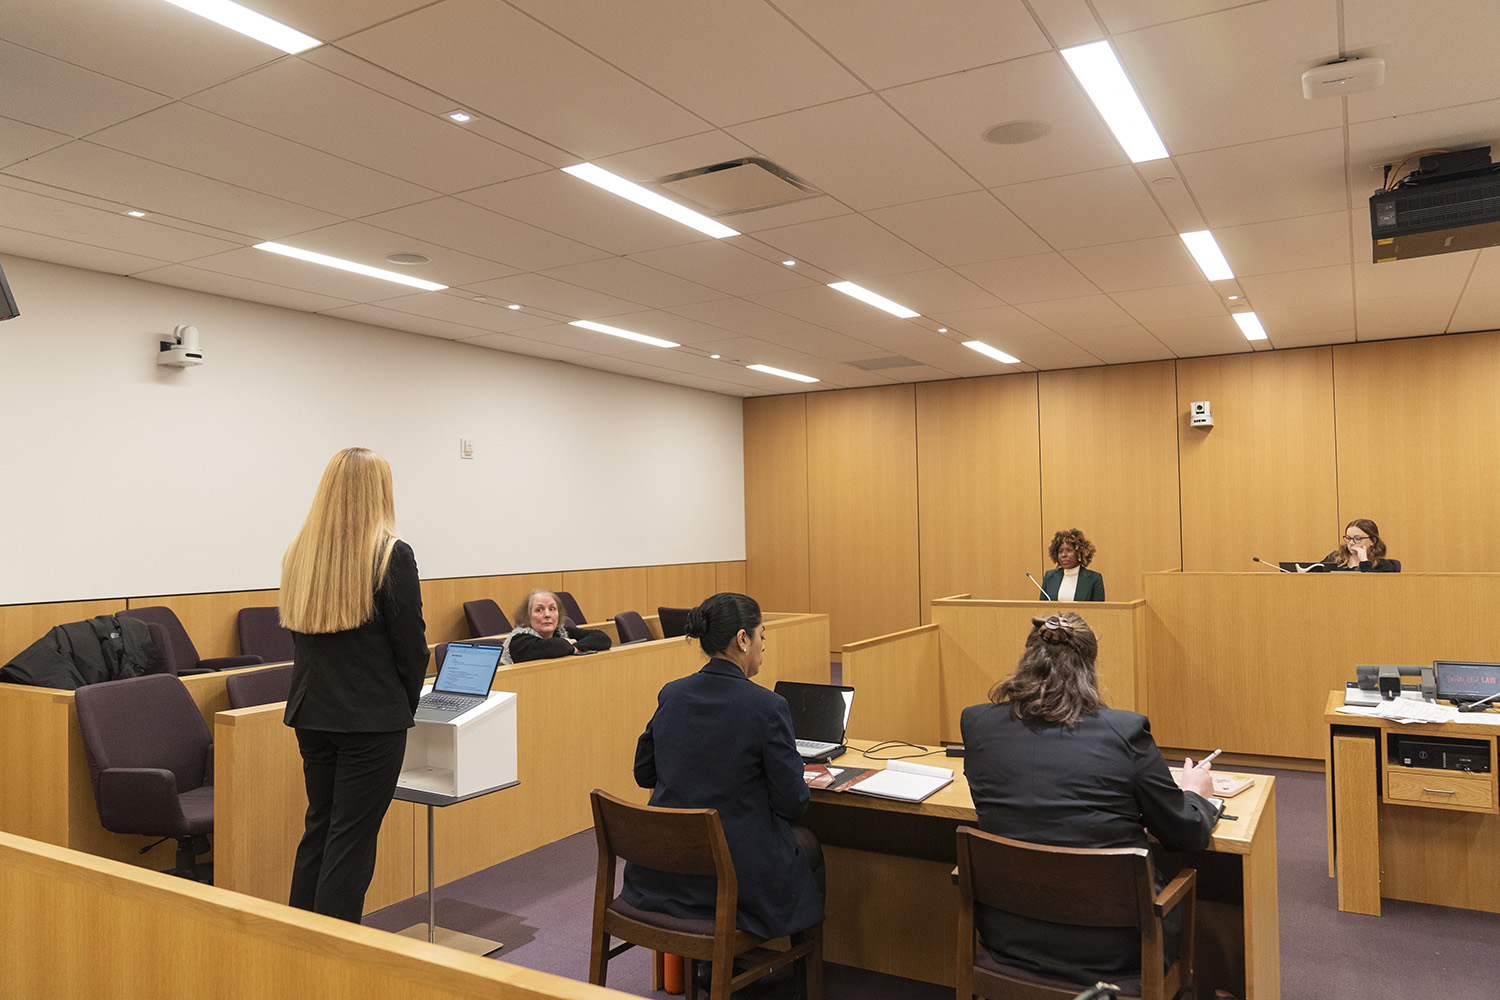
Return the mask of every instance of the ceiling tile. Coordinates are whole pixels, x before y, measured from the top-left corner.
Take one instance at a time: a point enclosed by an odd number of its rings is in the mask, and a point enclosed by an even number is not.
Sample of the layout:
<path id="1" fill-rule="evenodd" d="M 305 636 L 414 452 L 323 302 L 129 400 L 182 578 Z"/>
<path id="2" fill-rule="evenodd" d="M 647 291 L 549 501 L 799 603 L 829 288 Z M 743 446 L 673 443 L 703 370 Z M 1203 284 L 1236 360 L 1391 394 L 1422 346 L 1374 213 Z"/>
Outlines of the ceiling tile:
<path id="1" fill-rule="evenodd" d="M 557 268 L 545 272 L 547 277 L 583 286 L 658 309 L 720 298 L 722 293 L 700 284 L 623 257 L 613 257 Z"/>
<path id="2" fill-rule="evenodd" d="M 1128 323 L 1120 326 L 1068 334 L 1069 338 L 1081 348 L 1107 364 L 1120 364 L 1171 359 L 1174 354 L 1147 330 L 1135 323 Z"/>
<path id="3" fill-rule="evenodd" d="M 748 336 L 760 336 L 770 333 L 803 330 L 816 325 L 785 312 L 741 298 L 730 298 L 675 307 L 671 312 L 715 328 Z"/>
<path id="4" fill-rule="evenodd" d="M 1177 235 L 1064 251 L 1062 255 L 1097 287 L 1106 292 L 1112 292 L 1184 284 L 1195 280 L 1206 281 L 1203 274 Z"/>
<path id="5" fill-rule="evenodd" d="M 1333 212 L 1215 230 L 1216 239 L 1235 273 L 1241 275 L 1321 268 L 1350 262 L 1350 213 Z M 1367 245 L 1368 231 L 1360 240 Z"/>
<path id="6" fill-rule="evenodd" d="M 1127 166 L 1063 176 L 993 189 L 997 197 L 1053 248 L 1060 250 L 1174 234 L 1171 227 L 1136 172 Z"/>
<path id="7" fill-rule="evenodd" d="M 641 304 L 537 274 L 520 274 L 509 277 L 471 284 L 468 290 L 512 303 L 518 303 L 527 308 L 545 310 L 570 319 L 587 319 L 599 321 L 604 317 L 639 311 Z"/>
<path id="8" fill-rule="evenodd" d="M 159 94 L 0 40 L 0 93 L 5 94 L 5 117 L 69 136 L 79 137 L 163 105 L 168 101 Z"/>
<path id="9" fill-rule="evenodd" d="M 807 287 L 811 282 L 794 268 L 765 260 L 739 247 L 730 238 L 707 243 L 669 248 L 632 255 L 630 259 L 639 263 L 726 293 L 735 295 Z"/>
<path id="10" fill-rule="evenodd" d="M 784 227 L 762 234 L 762 239 L 797 259 L 810 263 L 842 279 L 862 283 L 886 275 L 929 269 L 940 263 L 863 216 L 847 215 L 805 224 Z"/>
<path id="11" fill-rule="evenodd" d="M 390 311 L 445 321 L 470 328 L 469 337 L 490 333 L 513 333 L 555 325 L 556 319 L 537 315 L 523 310 L 510 310 L 505 302 L 491 299 L 480 301 L 466 292 L 452 290 L 436 294 L 421 293 L 388 299 L 381 302 L 381 307 Z"/>
<path id="12" fill-rule="evenodd" d="M 1137 321 L 1154 332 L 1158 325 L 1179 320 L 1214 318 L 1228 319 L 1226 302 L 1209 282 L 1201 281 L 1196 283 L 1172 287 L 1115 292 L 1110 297 Z"/>
<path id="13" fill-rule="evenodd" d="M 236 248 L 237 244 L 187 232 L 145 219 L 130 218 L 117 212 L 87 207 L 33 193 L 18 191 L 0 184 L 0 216 L 9 228 L 168 261 L 183 261 Z"/>
<path id="14" fill-rule="evenodd" d="M 520 270 L 539 270 L 602 258 L 605 252 L 457 199 L 445 197 L 365 217 L 364 222 L 391 232 L 445 246 L 473 256 L 495 261 Z"/>
<path id="15" fill-rule="evenodd" d="M 330 296 L 247 279 L 235 275 L 205 270 L 191 265 L 178 264 L 135 272 L 132 277 L 161 284 L 223 296 L 268 304 L 305 312 L 321 312 L 349 305 L 348 301 Z"/>
<path id="16" fill-rule="evenodd" d="M 980 186 L 927 138 L 877 96 L 865 95 L 745 123 L 728 129 L 731 134 L 823 192 L 856 209 L 870 209 L 974 189 Z"/>
<path id="17" fill-rule="evenodd" d="M 882 227 L 945 265 L 953 266 L 1040 253 L 1048 246 L 988 191 L 976 191 L 869 211 L 867 216 Z"/>
<path id="18" fill-rule="evenodd" d="M 359 222 L 347 222 L 297 234 L 280 241 L 296 247 L 413 277 L 453 286 L 467 285 L 516 273 L 513 268 L 421 240 L 395 234 L 387 230 Z M 385 259 L 391 253 L 420 253 L 432 259 L 430 263 L 414 266 L 394 264 Z"/>
<path id="19" fill-rule="evenodd" d="M 48 235 L 31 233 L 0 226 L 0 252 L 112 274 L 129 275 L 161 266 L 165 262 L 138 254 L 127 253 Z"/>
<path id="20" fill-rule="evenodd" d="M 1199 16 L 1208 13 L 1241 5 L 1245 0 L 1090 0 L 1110 33 L 1123 33 L 1157 25 Z"/>
<path id="21" fill-rule="evenodd" d="M 8 118 L 0 117 L 0 169 L 45 151 L 62 145 L 70 141 L 70 137 L 60 133 Z"/>
<path id="22" fill-rule="evenodd" d="M 1342 6 L 1345 46 L 1350 53 L 1385 58 L 1386 78 L 1381 89 L 1347 98 L 1351 122 L 1387 119 L 1447 106 L 1465 104 L 1500 94 L 1500 66 L 1494 57 L 1496 39 L 1500 37 L 1500 7 L 1489 0 L 1457 0 L 1424 6 L 1420 17 L 1412 17 L 1412 7 L 1397 0 L 1362 0 Z"/>
<path id="23" fill-rule="evenodd" d="M 308 292 L 319 293 L 354 302 L 374 302 L 408 294 L 411 288 L 379 279 L 319 265 L 252 248 L 245 248 L 226 253 L 200 258 L 194 262 L 197 267 Z"/>
<path id="24" fill-rule="evenodd" d="M 1248 276 L 1240 279 L 1249 301 L 1274 345 L 1289 346 L 1288 338 L 1299 338 L 1298 346 L 1312 341 L 1299 339 L 1331 331 L 1353 330 L 1355 325 L 1353 289 L 1350 267 L 1346 265 L 1304 271 Z"/>
<path id="25" fill-rule="evenodd" d="M 1000 299 L 974 282 L 951 270 L 940 268 L 899 275 L 891 275 L 880 278 L 883 294 L 924 315 L 931 316 L 942 311 L 963 311 L 1003 305 Z"/>
<path id="26" fill-rule="evenodd" d="M 1332 129 L 1173 157 L 1212 229 L 1344 210 L 1348 203 L 1343 167 L 1343 138 L 1340 130 Z"/>
<path id="27" fill-rule="evenodd" d="M 1232 318 L 1221 309 L 1217 316 L 1205 316 L 1145 322 L 1152 335 L 1178 357 L 1199 357 L 1250 352 L 1252 348 Z"/>
<path id="28" fill-rule="evenodd" d="M 1360 262 L 1353 266 L 1358 336 L 1360 340 L 1423 335 L 1446 332 L 1468 279 L 1477 262 L 1478 251 L 1467 251 L 1379 264 Z"/>
<path id="29" fill-rule="evenodd" d="M 258 12 L 292 26 L 325 42 L 330 42 L 350 33 L 382 22 L 399 15 L 430 4 L 432 0 L 256 0 L 254 7 Z"/>
<path id="30" fill-rule="evenodd" d="M 1017 307 L 1024 313 L 1050 329 L 1066 334 L 1084 330 L 1110 328 L 1129 324 L 1131 320 L 1128 314 L 1106 295 L 1098 295 L 1085 297 L 1030 303 Z"/>
<path id="31" fill-rule="evenodd" d="M 1101 291 L 1059 253 L 1048 253 L 959 267 L 957 271 L 1011 304 L 1084 296 Z"/>

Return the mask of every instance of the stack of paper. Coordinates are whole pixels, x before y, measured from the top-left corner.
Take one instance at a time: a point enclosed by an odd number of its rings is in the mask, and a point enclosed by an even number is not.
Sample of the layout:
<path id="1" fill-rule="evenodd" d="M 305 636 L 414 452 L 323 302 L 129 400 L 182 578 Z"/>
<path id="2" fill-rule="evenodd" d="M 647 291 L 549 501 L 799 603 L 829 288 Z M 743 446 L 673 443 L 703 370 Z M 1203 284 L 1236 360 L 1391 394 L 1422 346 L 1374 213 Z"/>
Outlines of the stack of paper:
<path id="1" fill-rule="evenodd" d="M 886 769 L 873 771 L 850 785 L 847 790 L 874 796 L 912 802 L 920 802 L 942 787 L 952 782 L 954 775 L 953 770 L 898 760 L 888 761 Z"/>

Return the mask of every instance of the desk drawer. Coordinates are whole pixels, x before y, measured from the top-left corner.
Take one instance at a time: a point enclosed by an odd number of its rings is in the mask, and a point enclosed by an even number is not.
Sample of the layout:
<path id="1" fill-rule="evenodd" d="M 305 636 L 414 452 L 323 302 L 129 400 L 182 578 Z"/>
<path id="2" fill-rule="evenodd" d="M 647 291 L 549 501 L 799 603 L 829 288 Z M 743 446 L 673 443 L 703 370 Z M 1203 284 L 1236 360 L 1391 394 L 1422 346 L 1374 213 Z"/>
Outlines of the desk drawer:
<path id="1" fill-rule="evenodd" d="M 1493 775 L 1408 768 L 1393 766 L 1386 768 L 1385 800 L 1391 803 L 1430 806 L 1480 812 L 1495 812 Z"/>

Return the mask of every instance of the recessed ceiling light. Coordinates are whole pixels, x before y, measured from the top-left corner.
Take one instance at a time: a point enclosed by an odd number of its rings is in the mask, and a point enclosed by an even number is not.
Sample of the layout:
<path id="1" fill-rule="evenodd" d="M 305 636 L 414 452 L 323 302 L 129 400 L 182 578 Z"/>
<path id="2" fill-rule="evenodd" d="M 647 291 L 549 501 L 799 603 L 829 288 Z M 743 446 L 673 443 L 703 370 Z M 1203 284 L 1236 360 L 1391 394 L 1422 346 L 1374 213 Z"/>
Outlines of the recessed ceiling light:
<path id="1" fill-rule="evenodd" d="M 132 209 L 125 212 L 126 215 L 135 218 L 143 218 L 147 216 L 146 211 Z"/>
<path id="2" fill-rule="evenodd" d="M 708 217 L 671 201 L 652 191 L 618 176 L 591 163 L 586 162 L 561 169 L 569 174 L 705 234 L 717 238 L 739 235 L 739 232 Z"/>
<path id="3" fill-rule="evenodd" d="M 1013 121 L 992 126 L 981 135 L 986 142 L 999 145 L 1013 145 L 1029 143 L 1045 136 L 1052 130 L 1048 123 L 1037 121 Z"/>
<path id="4" fill-rule="evenodd" d="M 1063 49 L 1062 55 L 1132 162 L 1137 163 L 1163 158 L 1169 155 L 1140 100 L 1107 40 L 1102 40 L 1094 43 Z"/>
<path id="5" fill-rule="evenodd" d="M 171 4 L 277 48 L 289 54 L 296 54 L 322 44 L 319 40 L 230 0 L 166 0 Z"/>
<path id="6" fill-rule="evenodd" d="M 431 291 L 445 290 L 449 286 L 314 252 L 273 242 L 254 244 L 254 248 L 333 268 Z"/>
<path id="7" fill-rule="evenodd" d="M 513 310 L 519 310 L 523 307 L 519 304 L 512 303 L 507 306 L 508 309 Z"/>
<path id="8" fill-rule="evenodd" d="M 1006 364 L 1019 364 L 1019 360 L 981 341 L 973 340 L 964 342 L 964 346 Z"/>
<path id="9" fill-rule="evenodd" d="M 1179 234 L 1181 239 L 1208 280 L 1214 281 L 1232 279 L 1234 275 L 1212 233 L 1207 230 Z"/>
<path id="10" fill-rule="evenodd" d="M 590 321 L 572 321 L 569 325 L 609 335 L 665 348 L 675 348 L 680 346 L 678 343 Z"/>
<path id="11" fill-rule="evenodd" d="M 486 296 L 478 295 L 472 297 L 472 300 L 478 302 L 487 302 L 488 300 Z"/>
<path id="12" fill-rule="evenodd" d="M 431 258 L 423 254 L 412 252 L 398 252 L 389 254 L 385 258 L 387 262 L 404 266 L 416 266 L 431 263 Z"/>
<path id="13" fill-rule="evenodd" d="M 1232 312 L 1232 317 L 1239 326 L 1248 341 L 1268 340 L 1268 336 L 1255 312 L 1251 311 Z"/>
<path id="14" fill-rule="evenodd" d="M 1234 301 L 1239 300 L 1240 296 L 1236 295 L 1231 295 L 1227 297 L 1229 301 Z"/>
<path id="15" fill-rule="evenodd" d="M 794 267 L 797 261 L 788 259 L 790 260 L 783 260 L 781 263 L 785 266 L 790 267 Z"/>
<path id="16" fill-rule="evenodd" d="M 721 359 L 721 354 L 711 354 L 709 358 L 716 360 Z"/>
<path id="17" fill-rule="evenodd" d="M 942 333 L 947 333 L 949 328 L 944 327 L 939 327 L 937 332 Z"/>
<path id="18" fill-rule="evenodd" d="M 921 314 L 849 281 L 829 283 L 829 287 L 881 309 L 900 318 L 915 318 Z"/>
<path id="19" fill-rule="evenodd" d="M 820 379 L 761 364 L 746 365 L 748 369 L 780 377 L 805 383 L 818 383 Z"/>
<path id="20" fill-rule="evenodd" d="M 445 117 L 457 123 L 465 123 L 472 120 L 473 116 L 460 109 L 448 112 Z"/>

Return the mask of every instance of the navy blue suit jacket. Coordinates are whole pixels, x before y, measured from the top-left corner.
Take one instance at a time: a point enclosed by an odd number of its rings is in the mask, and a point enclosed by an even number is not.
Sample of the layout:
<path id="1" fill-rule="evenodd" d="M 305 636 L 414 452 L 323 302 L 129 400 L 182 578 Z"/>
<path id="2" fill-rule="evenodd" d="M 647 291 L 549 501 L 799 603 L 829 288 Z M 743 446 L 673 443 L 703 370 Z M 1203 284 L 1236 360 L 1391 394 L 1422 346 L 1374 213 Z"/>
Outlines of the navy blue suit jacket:
<path id="1" fill-rule="evenodd" d="M 1102 574 L 1085 568 L 1080 568 L 1078 581 L 1073 601 L 1105 601 L 1105 590 Z M 1048 598 L 1055 601 L 1057 597 L 1063 577 L 1063 569 L 1055 568 L 1044 573 L 1042 588 Z"/>
<path id="2" fill-rule="evenodd" d="M 698 672 L 666 684 L 659 694 L 657 709 L 638 742 L 634 771 L 639 786 L 651 788 L 650 805 L 671 808 L 717 808 L 735 868 L 738 885 L 738 928 L 769 940 L 801 930 L 823 920 L 823 902 L 809 864 L 797 842 L 790 823 L 803 815 L 811 797 L 803 776 L 804 764 L 795 747 L 789 709 L 784 698 L 752 682 L 734 663 L 713 658 Z M 710 876 L 681 876 L 626 864 L 622 896 L 626 902 L 641 909 L 690 918 L 713 918 L 716 881 Z"/>

